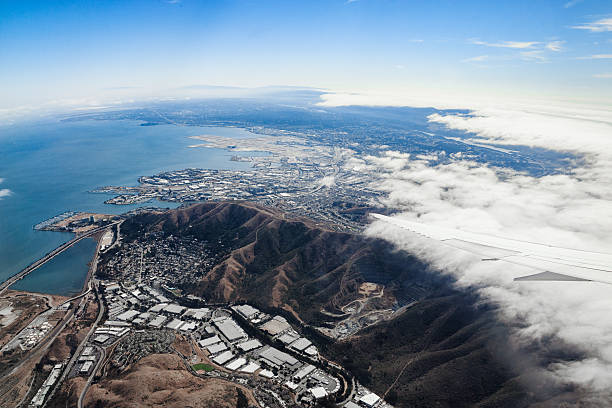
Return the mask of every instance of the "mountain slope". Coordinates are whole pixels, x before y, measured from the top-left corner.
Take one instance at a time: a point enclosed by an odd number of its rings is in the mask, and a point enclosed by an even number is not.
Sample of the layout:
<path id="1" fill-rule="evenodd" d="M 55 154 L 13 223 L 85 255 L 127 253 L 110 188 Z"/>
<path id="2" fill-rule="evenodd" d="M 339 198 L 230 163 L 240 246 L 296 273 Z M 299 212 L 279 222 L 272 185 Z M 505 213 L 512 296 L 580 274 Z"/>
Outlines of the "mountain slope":
<path id="1" fill-rule="evenodd" d="M 225 256 L 192 287 L 184 289 L 214 301 L 248 302 L 268 310 L 283 310 L 307 325 L 309 336 L 316 342 L 323 354 L 343 364 L 363 383 L 381 395 L 394 383 L 386 398 L 399 407 L 469 407 L 519 407 L 551 397 L 549 390 L 535 394 L 527 391 L 526 382 L 518 375 L 520 358 L 509 351 L 507 329 L 496 321 L 494 309 L 479 304 L 475 296 L 454 290 L 449 280 L 429 271 L 426 266 L 410 255 L 396 251 L 387 242 L 359 235 L 330 231 L 304 220 L 285 219 L 282 213 L 246 203 L 204 203 L 160 214 L 140 215 L 129 219 L 122 228 L 135 235 L 148 231 L 159 231 L 177 236 L 191 236 L 208 243 Z M 346 316 L 347 305 L 360 305 L 374 313 L 386 313 L 387 317 L 342 341 L 330 340 L 312 327 L 330 327 Z M 382 289 L 364 302 L 363 284 Z M 530 372 L 531 368 L 523 364 L 520 369 Z"/>

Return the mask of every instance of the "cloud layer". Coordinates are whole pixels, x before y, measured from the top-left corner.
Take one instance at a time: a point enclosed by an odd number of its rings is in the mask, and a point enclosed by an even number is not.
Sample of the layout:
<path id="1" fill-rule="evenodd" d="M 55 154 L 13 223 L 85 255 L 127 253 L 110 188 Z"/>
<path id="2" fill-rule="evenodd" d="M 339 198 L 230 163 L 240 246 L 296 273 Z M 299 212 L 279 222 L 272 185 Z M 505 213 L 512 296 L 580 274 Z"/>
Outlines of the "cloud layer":
<path id="1" fill-rule="evenodd" d="M 591 22 L 574 26 L 571 28 L 585 30 L 592 32 L 608 32 L 612 31 L 612 18 L 608 17 L 609 18 L 604 18 Z"/>
<path id="2" fill-rule="evenodd" d="M 426 156 L 412 156 L 402 152 L 386 151 L 380 155 L 350 160 L 346 165 L 359 171 L 371 173 L 376 180 L 372 186 L 388 193 L 382 204 L 402 211 L 400 217 L 436 225 L 581 249 L 610 252 L 612 244 L 612 114 L 605 110 L 574 109 L 543 107 L 525 107 L 513 110 L 482 109 L 470 115 L 436 114 L 429 117 L 431 122 L 467 132 L 479 143 L 529 146 L 574 153 L 585 159 L 569 164 L 565 172 L 538 178 L 511 170 L 496 168 L 470 161 L 461 154 L 448 155 L 444 152 Z M 368 229 L 367 234 L 386 238 L 432 263 L 439 271 L 456 276 L 458 286 L 475 289 L 482 297 L 499 306 L 500 317 L 514 329 L 514 342 L 521 347 L 543 347 L 553 339 L 560 344 L 565 344 L 585 357 L 566 361 L 559 357 L 549 362 L 546 368 L 549 375 L 559 382 L 580 385 L 598 403 L 612 403 L 610 388 L 612 384 L 612 321 L 609 317 L 612 306 L 612 288 L 608 285 L 593 283 L 515 283 L 512 278 L 534 272 L 522 267 L 501 263 L 483 263 L 468 254 L 410 234 L 381 222 L 375 222 Z"/>
<path id="3" fill-rule="evenodd" d="M 0 189 L 0 199 L 4 199 L 3 198 L 8 196 L 12 194 L 12 192 L 8 189 Z M 2 178 L 0 178 L 0 184 L 3 183 L 4 179 Z"/>

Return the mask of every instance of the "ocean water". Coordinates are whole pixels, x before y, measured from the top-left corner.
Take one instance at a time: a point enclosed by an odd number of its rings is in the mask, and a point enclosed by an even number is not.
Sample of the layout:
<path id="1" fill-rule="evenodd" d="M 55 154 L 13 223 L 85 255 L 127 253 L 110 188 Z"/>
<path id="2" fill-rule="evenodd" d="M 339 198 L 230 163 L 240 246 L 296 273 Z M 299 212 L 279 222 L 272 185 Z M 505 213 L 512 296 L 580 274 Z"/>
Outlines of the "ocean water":
<path id="1" fill-rule="evenodd" d="M 0 189 L 10 189 L 10 195 L 0 198 L 0 282 L 5 280 L 72 237 L 73 234 L 33 230 L 32 225 L 66 211 L 89 211 L 112 214 L 119 214 L 140 206 L 176 207 L 176 204 L 154 202 L 131 206 L 116 206 L 104 204 L 109 195 L 88 193 L 94 188 L 106 185 L 136 185 L 138 176 L 191 167 L 226 169 L 248 169 L 250 164 L 230 161 L 231 153 L 220 149 L 189 148 L 195 141 L 187 136 L 209 134 L 236 137 L 250 137 L 252 133 L 236 128 L 176 126 L 172 125 L 142 126 L 136 121 L 95 121 L 63 122 L 49 119 L 49 121 L 0 127 Z M 45 268 L 39 268 L 18 284 L 20 289 L 61 294 L 73 294 L 80 280 L 74 278 L 81 273 L 81 284 L 87 269 L 85 259 L 93 255 L 94 248 L 85 243 L 71 251 L 67 251 L 57 257 L 57 261 Z"/>
<path id="2" fill-rule="evenodd" d="M 61 254 L 55 257 L 28 275 L 11 286 L 12 289 L 69 296 L 78 294 L 84 286 L 90 260 L 91 260 L 96 247 L 96 241 L 90 238 L 85 238 L 74 245 Z"/>

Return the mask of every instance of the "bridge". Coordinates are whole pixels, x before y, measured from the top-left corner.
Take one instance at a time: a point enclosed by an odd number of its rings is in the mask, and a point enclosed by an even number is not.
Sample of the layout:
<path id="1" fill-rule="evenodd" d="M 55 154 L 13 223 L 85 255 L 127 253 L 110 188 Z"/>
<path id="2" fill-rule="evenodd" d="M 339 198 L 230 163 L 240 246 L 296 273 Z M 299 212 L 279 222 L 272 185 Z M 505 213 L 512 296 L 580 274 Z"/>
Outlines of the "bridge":
<path id="1" fill-rule="evenodd" d="M 91 230 L 83 234 L 75 236 L 75 237 L 63 244 L 28 266 L 18 273 L 10 277 L 4 282 L 0 284 L 0 296 L 13 284 L 26 276 L 31 272 L 35 270 L 69 248 L 73 246 L 80 241 L 117 224 L 120 222 L 118 221 Z"/>

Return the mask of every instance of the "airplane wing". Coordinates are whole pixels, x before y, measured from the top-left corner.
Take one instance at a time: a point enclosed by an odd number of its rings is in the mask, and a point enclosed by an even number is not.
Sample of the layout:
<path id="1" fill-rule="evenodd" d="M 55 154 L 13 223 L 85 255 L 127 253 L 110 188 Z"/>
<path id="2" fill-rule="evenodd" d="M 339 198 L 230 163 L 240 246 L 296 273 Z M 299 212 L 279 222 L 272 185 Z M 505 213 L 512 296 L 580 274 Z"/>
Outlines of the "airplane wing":
<path id="1" fill-rule="evenodd" d="M 585 251 L 558 247 L 531 242 L 502 238 L 496 236 L 434 226 L 386 216 L 378 214 L 371 214 L 374 218 L 405 229 L 414 233 L 440 242 L 446 245 L 473 253 L 481 257 L 481 261 L 504 261 L 531 268 L 539 272 L 532 275 L 516 278 L 515 281 L 593 281 L 612 284 L 612 254 L 608 253 Z"/>

